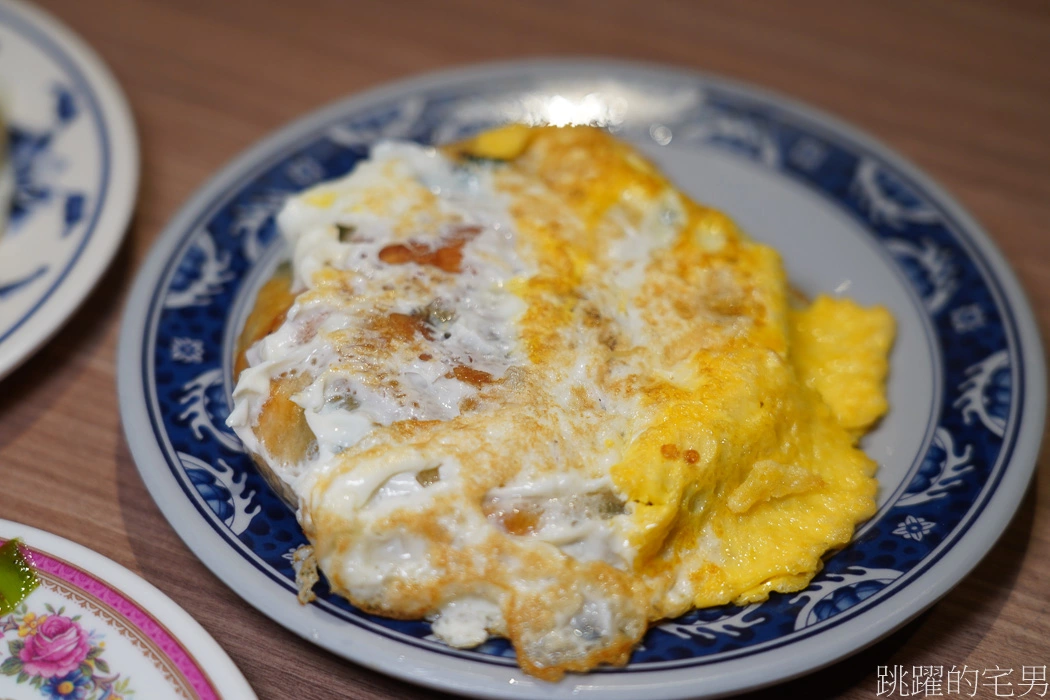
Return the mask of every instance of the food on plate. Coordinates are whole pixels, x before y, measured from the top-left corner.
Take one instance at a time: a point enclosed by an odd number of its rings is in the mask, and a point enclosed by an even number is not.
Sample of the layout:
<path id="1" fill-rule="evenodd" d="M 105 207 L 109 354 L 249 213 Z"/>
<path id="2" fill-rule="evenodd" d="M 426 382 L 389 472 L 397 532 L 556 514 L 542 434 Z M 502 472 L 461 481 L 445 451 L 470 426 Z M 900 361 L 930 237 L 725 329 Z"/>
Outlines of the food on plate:
<path id="1" fill-rule="evenodd" d="M 277 491 L 296 509 L 315 561 L 334 590 L 368 612 L 399 618 L 428 618 L 437 637 L 456 647 L 474 647 L 494 635 L 511 639 L 523 670 L 548 681 L 604 663 L 623 665 L 650 624 L 697 607 L 759 601 L 775 591 L 799 591 L 821 567 L 822 555 L 849 542 L 856 525 L 875 513 L 875 464 L 856 445 L 886 409 L 884 385 L 894 324 L 889 312 L 823 296 L 808 304 L 790 290 L 778 253 L 744 235 L 724 214 L 689 200 L 632 148 L 599 129 L 513 126 L 439 149 L 403 142 L 380 142 L 350 175 L 291 197 L 277 218 L 293 256 L 262 289 L 243 331 L 230 422 Z"/>
<path id="2" fill-rule="evenodd" d="M 11 612 L 38 586 L 39 582 L 33 569 L 22 550 L 18 539 L 11 539 L 0 546 L 0 615 Z"/>

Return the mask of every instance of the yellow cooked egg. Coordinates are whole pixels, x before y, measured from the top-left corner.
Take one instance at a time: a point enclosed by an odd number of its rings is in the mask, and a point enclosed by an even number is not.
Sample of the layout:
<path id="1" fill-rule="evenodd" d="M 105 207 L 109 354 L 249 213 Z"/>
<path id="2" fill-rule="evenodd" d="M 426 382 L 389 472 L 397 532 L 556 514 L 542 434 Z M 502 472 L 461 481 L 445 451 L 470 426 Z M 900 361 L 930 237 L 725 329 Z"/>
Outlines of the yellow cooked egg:
<path id="1" fill-rule="evenodd" d="M 242 335 L 234 409 L 229 420 L 276 489 L 296 508 L 315 561 L 335 591 L 371 614 L 431 620 L 435 636 L 456 647 L 472 647 L 495 635 L 511 639 L 523 670 L 548 681 L 605 663 L 622 665 L 650 624 L 700 606 L 759 601 L 775 591 L 799 591 L 820 568 L 822 555 L 849 542 L 856 525 L 875 512 L 875 465 L 855 444 L 886 410 L 884 387 L 894 322 L 888 312 L 822 296 L 805 306 L 794 306 L 779 255 L 744 235 L 725 215 L 689 200 L 632 148 L 597 129 L 510 126 L 440 150 L 404 142 L 382 142 L 351 174 L 290 199 L 277 219 L 292 259 L 262 290 Z"/>

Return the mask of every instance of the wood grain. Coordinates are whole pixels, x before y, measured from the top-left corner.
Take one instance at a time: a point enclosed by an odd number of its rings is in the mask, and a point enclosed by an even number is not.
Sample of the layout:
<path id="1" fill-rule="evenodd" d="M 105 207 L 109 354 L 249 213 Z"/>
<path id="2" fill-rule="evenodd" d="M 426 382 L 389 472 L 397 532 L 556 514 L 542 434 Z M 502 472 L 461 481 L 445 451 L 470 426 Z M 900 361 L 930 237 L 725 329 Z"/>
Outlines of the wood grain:
<path id="1" fill-rule="evenodd" d="M 133 274 L 167 220 L 196 187 L 231 157 L 284 122 L 337 98 L 397 78 L 454 65 L 541 55 L 602 55 L 662 62 L 718 73 L 790 94 L 857 124 L 903 153 L 947 187 L 986 227 L 1014 266 L 1029 294 L 1044 332 L 1050 323 L 1050 5 L 1042 0 L 837 2 L 830 0 L 785 2 L 547 1 L 516 3 L 452 0 L 443 3 L 315 0 L 216 3 L 204 0 L 47 0 L 44 5 L 92 44 L 122 82 L 138 122 L 143 158 L 141 191 L 135 217 L 119 256 L 84 306 L 49 345 L 0 385 L 0 515 L 84 543 L 144 576 L 202 622 L 241 668 L 262 699 L 431 697 L 435 694 L 360 668 L 297 638 L 240 600 L 193 556 L 160 514 L 139 478 L 121 432 L 115 386 L 115 355 L 121 312 Z M 892 637 L 829 669 L 755 695 L 874 698 L 878 664 L 1015 668 L 1050 663 L 1050 484 L 1044 447 L 1035 481 L 1003 539 L 965 580 L 932 609 Z"/>

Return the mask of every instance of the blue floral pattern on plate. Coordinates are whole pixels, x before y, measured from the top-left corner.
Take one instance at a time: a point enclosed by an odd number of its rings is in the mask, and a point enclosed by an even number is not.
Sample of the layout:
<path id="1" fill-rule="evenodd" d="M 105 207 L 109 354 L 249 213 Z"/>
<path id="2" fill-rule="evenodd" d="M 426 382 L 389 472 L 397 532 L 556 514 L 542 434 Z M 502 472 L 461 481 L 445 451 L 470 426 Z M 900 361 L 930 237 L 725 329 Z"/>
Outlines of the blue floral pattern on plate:
<path id="1" fill-rule="evenodd" d="M 30 216 L 35 209 L 55 201 L 62 207 L 66 235 L 83 218 L 86 195 L 79 191 L 64 192 L 54 183 L 55 175 L 62 167 L 54 151 L 55 140 L 80 114 L 79 102 L 71 89 L 62 83 L 52 86 L 53 107 L 52 122 L 39 131 L 14 123 L 8 125 L 8 155 L 14 172 L 15 184 L 10 213 L 9 226 L 13 234 L 18 232 L 24 220 Z"/>
<path id="2" fill-rule="evenodd" d="M 921 300 L 935 335 L 943 373 L 929 448 L 918 459 L 904 486 L 852 543 L 831 557 L 807 589 L 743 608 L 732 606 L 697 611 L 651 629 L 625 669 L 602 669 L 597 673 L 622 673 L 711 663 L 777 647 L 844 622 L 886 600 L 934 564 L 969 527 L 1001 477 L 1015 443 L 1025 387 L 1015 320 L 994 274 L 978 254 L 963 225 L 893 165 L 844 134 L 750 93 L 695 79 L 704 103 L 680 113 L 672 126 L 685 142 L 716 147 L 801 184 L 859 223 L 897 267 Z M 180 244 L 153 290 L 140 361 L 152 425 L 170 470 L 198 511 L 235 552 L 295 595 L 291 550 L 306 542 L 293 514 L 268 487 L 224 423 L 229 407 L 231 335 L 227 326 L 251 273 L 276 253 L 273 216 L 285 196 L 319 180 L 342 176 L 366 155 L 369 144 L 383 137 L 409 138 L 428 144 L 490 125 L 483 119 L 465 120 L 457 107 L 499 92 L 535 89 L 525 78 L 521 83 L 424 90 L 410 98 L 398 97 L 366 110 L 335 114 L 306 137 L 276 148 L 233 187 L 198 209 L 203 213 L 180 233 Z M 315 605 L 347 622 L 428 650 L 496 664 L 512 664 L 513 651 L 497 639 L 471 651 L 446 649 L 433 640 L 426 622 L 390 620 L 367 615 L 327 592 L 322 582 Z M 658 143 L 662 132 L 650 130 Z"/>
<path id="3" fill-rule="evenodd" d="M 107 266 L 122 238 L 134 203 L 138 169 L 137 143 L 129 109 L 107 69 L 78 38 L 39 9 L 23 3 L 0 2 L 0 79 L 4 93 L 3 127 L 0 136 L 7 141 L 3 184 L 13 190 L 0 219 L 3 230 L 0 240 L 0 378 L 29 356 L 71 315 Z"/>
<path id="4" fill-rule="evenodd" d="M 62 213 L 63 228 L 62 237 L 69 236 L 84 219 L 88 195 L 80 190 L 65 190 L 55 181 L 66 164 L 55 146 L 56 137 L 80 116 L 79 101 L 70 88 L 63 84 L 54 84 L 52 88 L 53 107 L 51 123 L 39 130 L 12 122 L 7 125 L 7 154 L 14 179 L 14 187 L 7 223 L 7 235 L 19 235 L 39 208 L 58 207 Z M 15 279 L 0 279 L 0 302 L 20 293 L 33 293 L 32 283 L 46 274 L 50 265 L 41 264 Z M 84 232 L 85 237 L 90 236 L 91 230 Z"/>

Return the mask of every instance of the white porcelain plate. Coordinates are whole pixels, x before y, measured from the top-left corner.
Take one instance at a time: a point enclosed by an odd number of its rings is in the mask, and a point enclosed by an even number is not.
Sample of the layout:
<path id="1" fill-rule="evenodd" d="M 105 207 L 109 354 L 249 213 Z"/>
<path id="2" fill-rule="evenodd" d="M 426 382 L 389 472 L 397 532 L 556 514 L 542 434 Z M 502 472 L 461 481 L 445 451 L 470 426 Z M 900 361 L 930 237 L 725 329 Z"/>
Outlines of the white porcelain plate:
<path id="1" fill-rule="evenodd" d="M 515 698 L 671 698 L 719 695 L 771 684 L 831 663 L 879 639 L 929 606 L 973 568 L 1007 525 L 1029 483 L 1038 450 L 1045 406 L 1044 360 L 1031 312 L 1010 270 L 978 224 L 930 180 L 882 145 L 828 116 L 779 96 L 711 77 L 664 67 L 600 61 L 540 61 L 494 65 L 422 77 L 350 98 L 293 123 L 244 154 L 203 187 L 168 226 L 138 277 L 125 317 L 119 352 L 120 401 L 127 438 L 146 485 L 172 525 L 200 558 L 242 597 L 289 629 L 348 659 L 412 681 L 470 695 Z M 289 193 L 349 171 L 377 139 L 395 137 L 437 144 L 509 120 L 601 124 L 642 147 L 695 199 L 729 211 L 749 233 L 781 250 L 792 281 L 806 293 L 828 292 L 890 307 L 899 324 L 889 385 L 890 413 L 863 446 L 880 463 L 879 511 L 803 591 L 744 608 L 728 606 L 696 612 L 652 628 L 628 665 L 546 684 L 521 674 L 505 641 L 491 641 L 472 651 L 452 650 L 433 640 L 427 623 L 371 617 L 322 590 L 318 601 L 303 608 L 296 600 L 290 553 L 304 541 L 294 515 L 269 489 L 224 421 L 230 407 L 232 344 L 256 290 L 285 252 L 275 236 L 273 215 Z"/>
<path id="2" fill-rule="evenodd" d="M 0 0 L 0 122 L 6 122 L 7 161 L 0 170 L 0 180 L 7 178 L 11 196 L 0 199 L 0 347 L 0 378 L 6 375 L 50 338 L 86 297 L 112 259 L 122 239 L 133 208 L 138 178 L 138 147 L 132 117 L 120 89 L 102 62 L 77 36 L 38 9 L 9 0 Z"/>
<path id="3" fill-rule="evenodd" d="M 160 591 L 130 571 L 87 548 L 54 535 L 0 519 L 0 544 L 17 537 L 41 584 L 13 612 L 0 616 L 0 697 L 22 700 L 53 698 L 99 699 L 123 697 L 198 700 L 256 698 L 252 690 L 228 656 L 198 623 Z"/>

